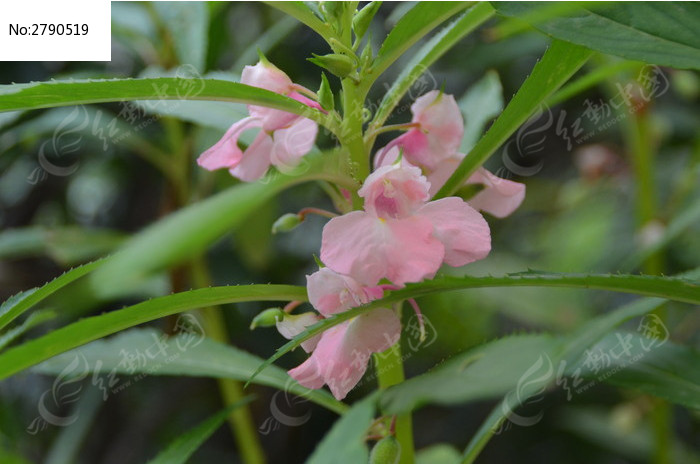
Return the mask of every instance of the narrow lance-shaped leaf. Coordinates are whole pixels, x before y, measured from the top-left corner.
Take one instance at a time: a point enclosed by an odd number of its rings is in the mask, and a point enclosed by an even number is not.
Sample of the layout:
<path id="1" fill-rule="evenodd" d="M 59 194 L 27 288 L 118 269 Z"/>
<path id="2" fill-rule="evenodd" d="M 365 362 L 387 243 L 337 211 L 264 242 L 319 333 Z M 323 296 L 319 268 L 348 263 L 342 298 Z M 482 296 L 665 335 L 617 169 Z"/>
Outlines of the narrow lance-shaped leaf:
<path id="1" fill-rule="evenodd" d="M 207 4 L 203 2 L 157 2 L 152 4 L 153 8 L 158 12 L 172 40 L 179 63 L 183 65 L 188 65 L 200 72 L 204 70 L 208 42 L 209 16 L 209 9 Z"/>
<path id="2" fill-rule="evenodd" d="M 143 329 L 139 328 L 127 330 L 107 339 L 98 340 L 56 356 L 34 367 L 32 371 L 44 374 L 59 375 L 78 357 L 88 373 L 129 375 L 144 374 L 153 375 L 207 377 L 241 380 L 246 380 L 263 360 L 256 356 L 233 346 L 215 341 L 196 331 L 196 326 L 190 325 L 194 330 L 187 332 L 183 331 L 168 337 L 164 344 L 164 349 L 148 357 L 148 361 L 142 364 L 131 366 L 123 362 L 123 352 L 145 352 L 153 345 L 154 341 L 163 338 L 163 333 L 153 328 Z M 256 384 L 272 387 L 293 395 L 300 396 L 339 414 L 348 408 L 325 390 L 310 390 L 300 385 L 282 369 L 273 365 L 270 369 L 256 378 Z M 113 388 L 119 388 L 118 382 Z"/>
<path id="3" fill-rule="evenodd" d="M 379 127 L 384 124 L 393 109 L 416 80 L 426 73 L 429 67 L 463 38 L 491 17 L 494 13 L 493 9 L 487 2 L 480 2 L 461 15 L 453 22 L 444 28 L 427 42 L 421 48 L 412 58 L 409 64 L 405 67 L 384 96 L 372 122 L 373 127 Z"/>
<path id="4" fill-rule="evenodd" d="M 280 348 L 256 371 L 256 375 L 283 355 L 300 345 L 304 341 L 334 326 L 365 312 L 405 300 L 440 292 L 471 288 L 527 286 L 562 287 L 587 288 L 613 291 L 666 298 L 673 300 L 696 304 L 700 304 L 700 285 L 695 274 L 688 276 L 691 280 L 684 278 L 632 275 L 584 274 L 552 274 L 531 272 L 512 274 L 501 277 L 443 277 L 417 284 L 408 284 L 405 288 L 391 292 L 385 297 L 366 305 L 349 310 L 318 322 Z"/>
<path id="5" fill-rule="evenodd" d="M 474 2 L 420 2 L 401 18 L 394 28 L 390 32 L 382 45 L 372 66 L 372 73 L 365 85 L 370 85 L 393 63 L 408 49 L 444 21 L 471 5 Z"/>
<path id="6" fill-rule="evenodd" d="M 570 78 L 589 58 L 593 52 L 582 47 L 555 40 L 539 62 L 535 66 L 532 72 L 502 113 L 472 150 L 462 161 L 456 170 L 435 196 L 435 200 L 452 194 L 459 189 L 470 176 L 535 112 L 546 99 Z"/>
<path id="7" fill-rule="evenodd" d="M 8 324 L 28 310 L 58 290 L 103 265 L 106 260 L 102 259 L 76 268 L 69 271 L 43 286 L 37 289 L 26 291 L 11 298 L 4 302 L 0 309 L 0 329 L 4 328 Z"/>
<path id="8" fill-rule="evenodd" d="M 697 32 L 700 22 L 700 5 L 694 2 L 612 2 L 594 9 L 581 7 L 564 15 L 557 15 L 542 21 L 531 21 L 535 28 L 553 37 L 587 47 L 591 49 L 633 60 L 678 68 L 700 69 L 700 37 Z M 500 14 L 516 17 L 527 21 L 538 16 L 537 12 L 550 7 L 544 2 L 494 2 L 493 4 Z"/>
<path id="9" fill-rule="evenodd" d="M 273 172 L 260 182 L 240 184 L 178 211 L 160 220 L 128 241 L 111 257 L 103 270 L 90 277 L 91 286 L 101 296 L 115 296 L 137 284 L 152 273 L 196 256 L 210 244 L 239 224 L 282 190 L 302 182 L 314 179 L 323 179 L 350 186 L 338 166 L 339 158 L 330 153 L 320 156 L 307 156 L 302 166 L 303 174 L 296 176 Z"/>
<path id="10" fill-rule="evenodd" d="M 251 104 L 273 108 L 304 116 L 326 126 L 331 132 L 336 129 L 333 121 L 322 113 L 288 97 L 263 89 L 235 82 L 212 79 L 203 79 L 178 77 L 168 78 L 157 78 L 93 80 L 57 81 L 22 84 L 0 85 L 0 112 L 108 102 L 120 102 L 132 100 L 207 100 Z"/>
<path id="11" fill-rule="evenodd" d="M 376 407 L 377 395 L 375 392 L 357 403 L 336 422 L 306 462 L 308 464 L 323 464 L 331 462 L 339 464 L 351 464 L 368 462 L 369 454 L 365 441 L 365 437 L 374 415 Z"/>
<path id="12" fill-rule="evenodd" d="M 137 325 L 170 315 L 194 309 L 223 304 L 248 301 L 307 301 L 305 287 L 278 285 L 247 285 L 249 286 L 218 287 L 194 290 L 157 298 L 122 309 L 82 319 L 69 325 L 53 331 L 46 335 L 9 349 L 0 355 L 0 380 L 51 357 L 100 338 Z"/>
<path id="13" fill-rule="evenodd" d="M 311 9 L 301 1 L 286 1 L 282 2 L 274 1 L 266 1 L 265 3 L 293 17 L 304 24 L 309 27 L 327 40 L 335 35 L 329 25 L 328 25 L 315 15 Z"/>

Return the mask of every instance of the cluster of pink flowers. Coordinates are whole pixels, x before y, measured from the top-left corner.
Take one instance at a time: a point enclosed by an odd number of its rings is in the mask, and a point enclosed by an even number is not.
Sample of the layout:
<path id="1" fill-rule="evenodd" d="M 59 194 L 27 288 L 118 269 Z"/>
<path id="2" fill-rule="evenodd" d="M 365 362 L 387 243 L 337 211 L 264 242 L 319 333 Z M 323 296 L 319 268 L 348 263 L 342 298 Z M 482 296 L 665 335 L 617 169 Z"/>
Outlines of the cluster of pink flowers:
<path id="1" fill-rule="evenodd" d="M 283 171 L 295 167 L 303 156 L 312 149 L 318 130 L 317 124 L 310 119 L 284 111 L 253 105 L 248 105 L 249 116 L 233 124 L 222 138 L 198 158 L 198 164 L 208 170 L 227 168 L 233 176 L 248 182 L 260 179 L 272 165 Z M 241 83 L 261 88 L 287 96 L 318 110 L 321 106 L 301 93 L 312 94 L 310 90 L 292 82 L 286 74 L 267 61 L 262 61 L 254 66 L 246 66 L 242 72 Z M 239 139 L 243 132 L 252 129 L 260 129 L 252 143 L 244 151 L 238 146 Z"/>
<path id="2" fill-rule="evenodd" d="M 497 217 L 504 217 L 516 209 L 524 198 L 525 186 L 499 177 L 482 168 L 466 182 L 482 184 L 484 188 L 467 202 L 456 196 L 431 201 L 432 197 L 450 176 L 464 156 L 458 152 L 464 130 L 463 118 L 454 97 L 432 90 L 416 100 L 412 107 L 413 118 L 410 129 L 380 150 L 375 157 L 375 171 L 367 177 L 357 194 L 364 200 L 364 208 L 332 219 L 324 226 L 320 259 L 325 266 L 307 277 L 308 299 L 321 316 L 311 313 L 285 317 L 276 324 L 283 337 L 292 338 L 319 320 L 381 298 L 385 290 L 400 288 L 406 284 L 433 278 L 443 264 L 458 267 L 486 257 L 491 249 L 490 227 L 478 210 L 485 211 Z M 399 340 L 402 323 L 391 308 L 378 308 L 342 323 L 303 343 L 302 348 L 311 354 L 306 361 L 288 373 L 302 385 L 315 389 L 327 384 L 335 397 L 341 400 L 359 382 L 366 370 L 371 355 L 388 349 Z M 253 180 L 261 177 L 271 164 L 279 167 L 292 165 L 311 149 L 317 130 L 316 124 L 305 118 L 276 110 L 248 106 L 251 116 L 233 125 L 223 139 L 199 158 L 200 165 L 208 169 L 229 168 L 232 174 L 244 180 Z M 317 104 L 298 93 L 299 88 L 283 73 L 267 62 L 244 69 L 242 82 L 287 95 L 318 109 Z M 242 153 L 236 141 L 242 131 L 252 127 L 263 128 L 254 142 Z"/>

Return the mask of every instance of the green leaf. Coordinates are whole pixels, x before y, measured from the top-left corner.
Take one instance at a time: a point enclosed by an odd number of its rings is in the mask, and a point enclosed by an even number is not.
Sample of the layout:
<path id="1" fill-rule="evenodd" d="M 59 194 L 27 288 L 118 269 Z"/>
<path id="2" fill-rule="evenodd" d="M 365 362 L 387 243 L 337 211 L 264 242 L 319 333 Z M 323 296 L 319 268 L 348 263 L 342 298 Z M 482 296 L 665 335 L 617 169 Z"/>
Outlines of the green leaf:
<path id="1" fill-rule="evenodd" d="M 570 78 L 587 60 L 591 56 L 592 52 L 581 47 L 558 41 L 554 41 L 542 58 L 535 66 L 532 72 L 502 113 L 476 145 L 462 161 L 456 170 L 434 197 L 436 199 L 451 195 L 508 139 L 539 107 L 546 99 Z"/>
<path id="2" fill-rule="evenodd" d="M 302 342 L 362 313 L 408 299 L 447 291 L 471 288 L 527 286 L 560 287 L 573 287 L 605 290 L 661 297 L 683 302 L 698 304 L 700 300 L 700 287 L 696 280 L 672 277 L 621 275 L 550 274 L 531 272 L 516 274 L 510 274 L 503 277 L 442 277 L 422 283 L 406 285 L 403 289 L 391 292 L 386 296 L 367 305 L 355 308 L 328 318 L 312 326 L 279 349 L 260 369 L 261 370 L 290 350 L 299 346 Z M 608 323 L 605 318 L 602 324 Z M 610 318 L 616 317 L 610 314 Z"/>
<path id="3" fill-rule="evenodd" d="M 393 109 L 403 96 L 418 78 L 425 73 L 430 66 L 463 38 L 491 17 L 495 11 L 485 2 L 480 2 L 464 13 L 457 19 L 434 36 L 413 56 L 408 64 L 402 71 L 384 96 L 372 123 L 373 127 L 379 127 L 384 124 Z"/>
<path id="4" fill-rule="evenodd" d="M 163 116 L 170 116 L 196 124 L 214 128 L 224 131 L 228 130 L 232 124 L 248 116 L 248 110 L 244 104 L 236 103 L 212 101 L 175 100 L 173 101 L 163 101 L 156 104 L 150 101 L 137 101 L 133 102 L 145 113 Z M 156 67 L 148 67 L 138 77 L 143 78 L 177 77 L 177 70 L 166 70 Z M 204 75 L 204 79 L 214 79 L 235 82 L 240 81 L 240 75 L 230 72 L 214 71 Z"/>
<path id="5" fill-rule="evenodd" d="M 357 39 L 361 39 L 365 34 L 369 27 L 371 22 L 382 3 L 382 1 L 372 1 L 355 14 L 353 18 L 352 25 L 353 30 Z"/>
<path id="6" fill-rule="evenodd" d="M 579 359 L 567 366 L 567 375 L 584 377 L 596 381 L 603 381 L 619 387 L 633 389 L 649 394 L 692 409 L 700 409 L 700 353 L 692 348 L 675 344 L 663 339 L 655 341 L 636 333 L 619 332 L 607 336 L 589 349 L 592 354 L 604 353 L 600 365 L 587 361 L 588 353 L 584 353 Z"/>
<path id="7" fill-rule="evenodd" d="M 154 349 L 149 351 L 148 362 L 142 365 L 129 366 L 124 361 L 123 350 L 129 353 L 144 353 L 152 347 L 156 341 L 164 336 L 160 331 L 149 328 L 128 330 L 108 339 L 98 340 L 56 356 L 34 367 L 31 371 L 58 376 L 77 356 L 84 360 L 90 373 L 111 373 L 130 375 L 144 374 L 155 375 L 204 377 L 246 380 L 259 365 L 262 360 L 258 357 L 232 346 L 203 337 L 203 335 L 181 332 L 167 338 L 165 351 L 161 353 Z M 336 400 L 326 390 L 310 390 L 298 384 L 282 369 L 275 366 L 257 379 L 256 384 L 272 387 L 296 395 L 301 396 L 340 414 L 348 408 L 344 404 Z"/>
<path id="8" fill-rule="evenodd" d="M 197 79 L 179 77 L 175 78 L 157 78 L 57 81 L 23 84 L 0 85 L 0 112 L 107 102 L 120 102 L 132 100 L 207 100 L 251 104 L 264 106 L 302 115 L 321 124 L 330 124 L 328 118 L 320 112 L 290 98 L 267 90 L 239 83 L 214 79 Z M 333 131 L 335 127 L 328 127 Z"/>
<path id="9" fill-rule="evenodd" d="M 123 247 L 113 255 L 102 270 L 89 279 L 96 292 L 102 296 L 114 296 L 139 283 L 145 277 L 155 272 L 198 255 L 209 245 L 242 222 L 283 189 L 313 179 L 323 179 L 348 185 L 348 180 L 338 173 L 337 158 L 331 154 L 316 157 L 306 156 L 299 169 L 304 170 L 303 174 L 295 176 L 272 172 L 259 182 L 239 184 L 215 195 L 170 214 L 127 241 Z"/>
<path id="10" fill-rule="evenodd" d="M 388 35 L 381 47 L 372 66 L 372 73 L 369 86 L 375 80 L 408 49 L 436 27 L 443 22 L 471 5 L 474 2 L 429 2 L 425 1 L 417 4 L 402 17 Z"/>
<path id="11" fill-rule="evenodd" d="M 663 304 L 664 299 L 646 298 L 635 302 L 592 320 L 567 337 L 559 338 L 544 334 L 514 335 L 483 345 L 459 355 L 429 373 L 411 379 L 386 391 L 380 401 L 382 408 L 389 413 L 407 412 L 425 403 L 454 404 L 502 396 L 514 389 L 523 378 L 529 381 L 542 380 L 537 384 L 542 388 L 555 378 L 559 360 L 566 360 L 569 366 L 586 350 L 591 348 L 612 329 L 627 320 L 649 313 Z M 522 390 L 516 392 L 523 403 L 529 397 Z"/>
<path id="12" fill-rule="evenodd" d="M 558 356 L 554 359 L 552 364 L 556 364 L 563 360 L 568 365 L 573 364 L 584 351 L 593 345 L 612 329 L 627 320 L 646 314 L 659 308 L 664 304 L 666 300 L 655 298 L 645 298 L 631 303 L 604 315 L 600 316 L 585 324 L 566 339 Z M 464 452 L 462 463 L 467 464 L 472 463 L 509 413 L 527 400 L 538 389 L 543 388 L 551 379 L 544 377 L 529 383 L 530 388 L 521 388 L 517 395 L 508 395 L 495 407 L 470 441 Z M 681 275 L 686 278 L 695 279 L 700 278 L 700 270 L 697 269 Z"/>
<path id="13" fill-rule="evenodd" d="M 105 229 L 89 229 L 71 226 L 52 229 L 36 226 L 23 228 L 10 229 L 0 232 L 0 259 L 11 259 L 47 255 L 57 262 L 65 266 L 77 264 L 109 253 L 124 241 L 125 235 L 121 232 Z"/>
<path id="14" fill-rule="evenodd" d="M 537 368 L 534 372 L 547 371 L 547 364 L 562 343 L 550 335 L 514 335 L 486 344 L 454 357 L 436 369 L 426 374 L 412 378 L 385 391 L 380 401 L 382 411 L 388 414 L 397 414 L 410 411 L 426 403 L 448 405 L 492 398 L 502 396 L 512 390 L 534 364 Z"/>
<path id="15" fill-rule="evenodd" d="M 4 302 L 0 308 L 0 330 L 35 305 L 65 286 L 98 268 L 106 261 L 103 259 L 73 269 L 65 273 L 59 277 L 39 288 L 26 291 L 12 297 Z"/>
<path id="16" fill-rule="evenodd" d="M 40 324 L 56 317 L 56 313 L 54 311 L 46 310 L 44 311 L 36 311 L 29 315 L 20 325 L 11 328 L 0 334 L 0 351 L 30 329 Z"/>
<path id="17" fill-rule="evenodd" d="M 502 94 L 503 90 L 498 74 L 494 71 L 488 71 L 485 76 L 476 83 L 459 99 L 458 104 L 465 118 L 465 125 L 464 136 L 460 148 L 460 153 L 467 153 L 471 150 L 481 137 L 488 122 L 501 113 L 504 103 Z"/>
<path id="18" fill-rule="evenodd" d="M 605 53 L 654 64 L 679 68 L 700 69 L 700 37 L 697 32 L 700 21 L 700 5 L 692 2 L 614 2 L 594 9 L 579 8 L 566 14 L 542 21 L 533 21 L 534 27 L 553 37 Z M 549 6 L 543 2 L 494 2 L 493 6 L 501 14 L 526 20 Z"/>
<path id="19" fill-rule="evenodd" d="M 377 396 L 375 393 L 354 404 L 333 426 L 306 462 L 308 464 L 325 464 L 329 463 L 340 464 L 368 463 L 369 453 L 365 441 L 365 437 L 370 426 L 375 413 Z"/>
<path id="20" fill-rule="evenodd" d="M 300 345 L 304 341 L 332 327 L 363 313 L 379 307 L 384 307 L 408 299 L 447 291 L 471 288 L 529 286 L 587 288 L 667 298 L 673 300 L 696 304 L 700 304 L 700 285 L 697 281 L 678 277 L 668 277 L 633 275 L 585 274 L 550 274 L 529 271 L 517 274 L 511 274 L 501 277 L 439 277 L 433 280 L 415 284 L 408 284 L 402 289 L 390 292 L 383 298 L 366 305 L 346 311 L 320 321 L 281 347 L 256 371 L 256 375 L 283 355 Z M 697 275 L 693 274 L 690 278 L 697 279 Z"/>
<path id="21" fill-rule="evenodd" d="M 328 40 L 335 35 L 330 26 L 317 17 L 305 3 L 301 1 L 285 1 L 281 2 L 267 1 L 265 3 L 293 17 L 313 30 L 323 37 L 324 39 Z"/>
<path id="22" fill-rule="evenodd" d="M 0 355 L 0 380 L 51 357 L 100 338 L 137 325 L 170 315 L 189 310 L 223 304 L 248 301 L 307 301 L 305 287 L 278 285 L 249 285 L 232 287 L 215 287 L 188 291 L 153 299 L 122 309 L 83 319 L 53 331 L 43 336 L 7 350 Z M 29 299 L 47 287 L 43 287 L 21 301 Z M 82 270 L 87 265 L 73 271 Z"/>
<path id="23" fill-rule="evenodd" d="M 232 411 L 242 406 L 251 402 L 254 398 L 253 396 L 248 396 L 232 404 L 226 408 L 210 417 L 195 427 L 189 430 L 170 443 L 166 449 L 158 454 L 155 458 L 148 461 L 149 464 L 182 464 L 186 463 L 193 453 L 220 427 Z"/>
<path id="24" fill-rule="evenodd" d="M 190 2 L 170 1 L 168 2 L 158 2 L 151 4 L 161 18 L 173 44 L 179 63 L 183 65 L 190 65 L 200 72 L 204 70 L 208 43 L 209 15 L 208 5 L 203 2 Z"/>
<path id="25" fill-rule="evenodd" d="M 443 443 L 429 446 L 418 451 L 416 455 L 416 464 L 458 464 L 461 460 L 461 454 L 451 445 Z"/>

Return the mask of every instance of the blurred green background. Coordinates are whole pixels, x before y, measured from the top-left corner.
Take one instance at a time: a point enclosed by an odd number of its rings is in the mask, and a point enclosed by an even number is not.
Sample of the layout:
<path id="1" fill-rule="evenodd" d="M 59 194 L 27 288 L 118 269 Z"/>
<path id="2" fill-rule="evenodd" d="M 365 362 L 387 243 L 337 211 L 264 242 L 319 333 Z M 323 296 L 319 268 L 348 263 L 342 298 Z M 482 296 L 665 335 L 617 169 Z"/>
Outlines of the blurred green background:
<path id="1" fill-rule="evenodd" d="M 536 269 L 571 272 L 642 272 L 673 274 L 697 267 L 700 262 L 700 105 L 700 78 L 696 72 L 622 65 L 620 72 L 563 103 L 547 107 L 487 163 L 492 171 L 527 184 L 526 201 L 516 213 L 503 220 L 487 217 L 493 233 L 493 251 L 488 259 L 451 272 L 484 275 Z M 236 183 L 226 172 L 209 173 L 197 168 L 193 160 L 244 113 L 242 105 L 171 101 L 162 105 L 111 104 L 0 114 L 0 297 L 4 300 L 18 292 L 45 283 L 69 267 L 109 253 L 127 237 L 176 209 Z M 58 79 L 182 75 L 237 80 L 243 67 L 257 62 L 257 47 L 297 83 L 317 90 L 321 72 L 305 59 L 327 47 L 313 32 L 262 3 L 172 3 L 113 2 L 111 63 L 26 62 L 2 63 L 0 84 Z M 29 433 L 41 394 L 52 387 L 53 378 L 25 372 L 0 384 L 0 462 L 139 463 L 153 456 L 174 437 L 220 407 L 219 392 L 213 379 L 147 377 L 103 401 L 87 384 L 79 402 L 79 420 L 74 425 Z M 512 427 L 491 440 L 479 462 L 645 463 L 650 453 L 650 398 L 601 384 L 569 401 L 560 388 L 543 397 L 532 411 L 544 410 L 543 420 L 534 427 Z M 414 351 L 405 364 L 408 376 L 418 375 L 457 352 L 506 334 L 546 330 L 563 333 L 631 298 L 576 289 L 474 289 L 426 298 L 419 302 L 432 327 L 434 341 Z M 465 150 L 517 90 L 549 43 L 547 37 L 529 29 L 501 39 L 495 27 L 503 20 L 497 16 L 446 54 L 413 88 L 390 122 L 408 122 L 411 99 L 440 86 L 460 99 L 467 127 Z M 270 226 L 279 215 L 309 206 L 333 208 L 318 185 L 306 184 L 287 191 L 210 249 L 207 256 L 214 284 L 280 283 L 305 284 L 305 274 L 314 271 L 324 219 L 312 218 L 287 235 L 269 235 Z M 312 411 L 307 423 L 268 430 L 273 389 L 250 387 L 259 397 L 251 406 L 269 462 L 303 462 L 334 421 L 335 415 L 309 403 L 278 402 L 284 413 L 298 418 Z M 175 268 L 116 301 L 100 302 L 79 286 L 54 301 L 42 325 L 27 332 L 30 337 L 66 323 L 67 318 L 96 313 L 192 286 Z M 417 448 L 448 442 L 461 450 L 495 403 L 483 402 L 456 408 L 425 407 L 414 415 Z M 224 313 L 233 344 L 265 358 L 284 341 L 274 329 L 248 330 L 250 320 L 265 306 L 248 304 Z M 700 415 L 678 407 L 674 410 L 674 445 L 684 462 L 697 462 L 700 449 Z M 653 221 L 640 224 L 637 177 L 629 154 L 639 142 L 653 155 L 652 173 Z M 667 324 L 673 339 L 700 349 L 700 313 L 677 310 L 669 303 Z M 192 462 L 235 462 L 235 444 L 224 426 L 195 455 Z M 375 49 L 412 2 L 383 4 L 370 30 Z M 370 109 L 410 57 L 410 52 L 381 78 L 370 96 Z M 152 153 L 190 159 L 187 173 L 171 173 Z M 627 104 L 614 105 L 627 85 L 644 110 L 630 114 Z M 640 72 L 655 75 L 660 83 L 650 101 L 645 100 Z M 580 73 L 616 63 L 614 57 L 596 56 Z M 351 399 L 361 398 L 375 386 L 370 380 L 351 393 Z M 285 368 L 298 364 L 305 355 L 296 352 L 280 361 Z M 335 143 L 325 133 L 316 142 L 321 150 Z M 589 108 L 607 104 L 595 121 Z M 182 181 L 189 187 L 185 198 L 178 194 Z M 154 324 L 167 330 L 173 319 Z"/>

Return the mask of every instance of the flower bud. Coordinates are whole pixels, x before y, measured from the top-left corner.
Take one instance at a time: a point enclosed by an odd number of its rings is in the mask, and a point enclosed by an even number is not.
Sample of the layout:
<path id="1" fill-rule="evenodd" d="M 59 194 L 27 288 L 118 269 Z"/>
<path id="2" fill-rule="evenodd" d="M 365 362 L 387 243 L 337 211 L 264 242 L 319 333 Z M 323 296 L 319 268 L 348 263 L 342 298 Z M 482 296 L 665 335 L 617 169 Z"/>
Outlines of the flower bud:
<path id="1" fill-rule="evenodd" d="M 287 213 L 278 218 L 273 224 L 271 230 L 274 235 L 281 232 L 288 232 L 292 230 L 298 226 L 302 221 L 301 217 L 297 214 L 291 213 Z"/>
<path id="2" fill-rule="evenodd" d="M 372 450 L 369 461 L 370 464 L 398 464 L 401 452 L 400 445 L 394 436 L 387 436 L 376 443 Z"/>
<path id="3" fill-rule="evenodd" d="M 381 1 L 372 1 L 358 12 L 355 15 L 353 19 L 353 29 L 356 36 L 361 39 L 367 31 L 372 20 L 382 3 Z"/>
<path id="4" fill-rule="evenodd" d="M 331 23 L 336 21 L 342 16 L 345 5 L 345 2 L 339 1 L 320 1 L 320 7 L 327 22 Z"/>
<path id="5" fill-rule="evenodd" d="M 276 326 L 277 322 L 281 320 L 285 317 L 285 313 L 279 308 L 269 308 L 257 314 L 251 323 L 250 330 L 253 330 L 258 327 L 271 327 Z"/>
<path id="6" fill-rule="evenodd" d="M 322 80 L 321 85 L 318 92 L 318 100 L 324 110 L 331 111 L 334 109 L 335 102 L 333 93 L 331 89 L 325 73 L 322 73 Z"/>
<path id="7" fill-rule="evenodd" d="M 355 63 L 350 57 L 340 54 L 330 54 L 321 56 L 314 54 L 314 58 L 309 58 L 308 60 L 317 65 L 329 71 L 340 78 L 344 78 L 350 74 L 355 68 Z"/>

